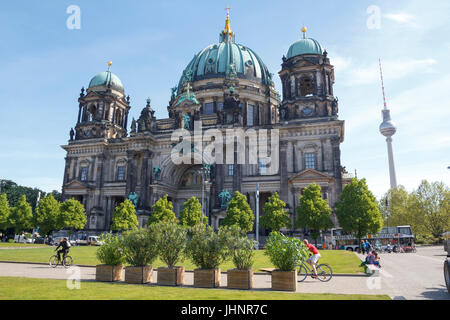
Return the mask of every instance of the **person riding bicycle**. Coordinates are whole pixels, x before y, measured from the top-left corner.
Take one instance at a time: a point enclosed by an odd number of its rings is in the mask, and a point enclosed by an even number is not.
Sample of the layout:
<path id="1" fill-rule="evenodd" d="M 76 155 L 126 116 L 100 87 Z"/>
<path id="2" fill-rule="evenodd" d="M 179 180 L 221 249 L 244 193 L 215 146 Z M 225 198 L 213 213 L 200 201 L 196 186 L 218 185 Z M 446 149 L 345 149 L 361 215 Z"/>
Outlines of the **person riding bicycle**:
<path id="1" fill-rule="evenodd" d="M 318 249 L 313 245 L 309 243 L 307 239 L 305 239 L 304 242 L 305 245 L 312 254 L 312 255 L 306 262 L 311 265 L 314 275 L 311 277 L 316 278 L 317 278 L 317 274 L 316 265 L 317 264 L 319 259 L 321 256 Z"/>
<path id="2" fill-rule="evenodd" d="M 69 251 L 70 247 L 70 245 L 66 238 L 62 239 L 64 240 L 61 240 L 55 251 L 57 251 L 58 261 L 64 261 Z M 63 259 L 61 259 L 61 254 L 63 254 Z M 61 250 L 57 250 L 60 248 L 61 246 Z"/>

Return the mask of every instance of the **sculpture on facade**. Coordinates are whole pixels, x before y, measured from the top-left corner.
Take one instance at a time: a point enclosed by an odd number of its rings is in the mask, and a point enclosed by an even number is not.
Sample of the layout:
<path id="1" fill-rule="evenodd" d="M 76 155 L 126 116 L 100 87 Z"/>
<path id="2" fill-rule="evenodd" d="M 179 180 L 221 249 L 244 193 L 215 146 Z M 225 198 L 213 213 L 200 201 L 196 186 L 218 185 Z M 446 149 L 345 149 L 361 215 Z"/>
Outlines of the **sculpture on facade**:
<path id="1" fill-rule="evenodd" d="M 132 202 L 135 208 L 137 208 L 138 202 L 138 198 L 139 198 L 137 194 L 134 192 L 130 193 L 130 194 L 128 198 L 128 200 Z"/>
<path id="2" fill-rule="evenodd" d="M 189 130 L 190 130 L 190 115 L 186 113 L 186 114 L 183 115 L 184 125 L 184 129 Z"/>
<path id="3" fill-rule="evenodd" d="M 159 167 L 153 167 L 153 169 L 154 179 L 158 181 L 160 180 L 161 168 Z"/>
<path id="4" fill-rule="evenodd" d="M 222 190 L 219 194 L 218 196 L 221 201 L 221 208 L 223 209 L 227 208 L 228 204 L 228 203 L 231 199 L 231 195 L 229 191 L 227 190 Z"/>

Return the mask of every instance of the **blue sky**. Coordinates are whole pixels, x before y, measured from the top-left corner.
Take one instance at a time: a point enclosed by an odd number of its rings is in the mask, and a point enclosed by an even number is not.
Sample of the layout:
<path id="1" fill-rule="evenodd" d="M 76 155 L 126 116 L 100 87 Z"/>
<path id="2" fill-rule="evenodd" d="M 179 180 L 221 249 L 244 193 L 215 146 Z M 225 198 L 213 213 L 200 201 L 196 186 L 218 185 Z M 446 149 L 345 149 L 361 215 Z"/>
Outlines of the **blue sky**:
<path id="1" fill-rule="evenodd" d="M 15 1 L 2 2 L 0 13 L 0 178 L 13 180 L 23 185 L 38 187 L 46 191 L 61 188 L 65 153 L 59 146 L 67 143 L 70 128 L 75 125 L 78 109 L 77 99 L 82 86 L 87 86 L 94 75 L 107 69 L 106 61 L 113 61 L 112 71 L 120 77 L 131 100 L 132 106 L 130 117 L 138 117 L 147 97 L 151 97 L 157 118 L 167 117 L 167 107 L 171 88 L 177 84 L 184 68 L 196 53 L 211 43 L 216 43 L 225 20 L 225 6 L 231 6 L 231 26 L 236 35 L 236 41 L 251 48 L 261 57 L 275 77 L 276 89 L 282 91 L 277 74 L 281 68 L 281 59 L 291 44 L 301 37 L 300 29 L 305 24 L 308 28 L 308 36 L 317 39 L 328 52 L 336 73 L 335 94 L 339 99 L 340 118 L 345 120 L 345 140 L 342 146 L 342 163 L 352 174 L 356 168 L 359 177 L 365 177 L 371 189 L 378 198 L 389 188 L 389 179 L 386 144 L 378 129 L 381 119 L 382 100 L 377 58 L 382 58 L 388 107 L 398 130 L 393 143 L 398 183 L 413 191 L 422 180 L 450 182 L 450 101 L 447 93 L 450 87 L 449 57 L 450 45 L 450 1 L 435 0 L 432 5 L 423 1 L 322 1 L 314 3 L 307 1 L 136 1 Z M 71 30 L 66 27 L 67 9 L 72 4 L 81 8 L 81 30 Z M 367 9 L 374 5 L 380 12 L 377 28 L 367 27 L 374 12 Z"/>

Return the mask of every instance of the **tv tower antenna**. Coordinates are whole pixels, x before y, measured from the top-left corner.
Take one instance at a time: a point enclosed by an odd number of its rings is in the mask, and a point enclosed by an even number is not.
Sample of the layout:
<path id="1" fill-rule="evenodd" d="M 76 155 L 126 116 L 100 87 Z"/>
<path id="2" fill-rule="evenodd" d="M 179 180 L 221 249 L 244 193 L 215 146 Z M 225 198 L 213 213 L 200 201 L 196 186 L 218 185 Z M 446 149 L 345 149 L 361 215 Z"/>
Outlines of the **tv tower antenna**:
<path id="1" fill-rule="evenodd" d="M 388 150 L 389 170 L 390 176 L 390 184 L 391 188 L 397 187 L 395 168 L 393 156 L 392 141 L 392 136 L 396 133 L 396 129 L 395 125 L 392 121 L 390 115 L 390 111 L 387 107 L 384 85 L 384 83 L 381 63 L 381 59 L 379 59 L 379 62 L 381 81 L 383 98 L 384 108 L 382 111 L 383 121 L 379 128 L 381 134 L 386 137 L 387 146 Z"/>

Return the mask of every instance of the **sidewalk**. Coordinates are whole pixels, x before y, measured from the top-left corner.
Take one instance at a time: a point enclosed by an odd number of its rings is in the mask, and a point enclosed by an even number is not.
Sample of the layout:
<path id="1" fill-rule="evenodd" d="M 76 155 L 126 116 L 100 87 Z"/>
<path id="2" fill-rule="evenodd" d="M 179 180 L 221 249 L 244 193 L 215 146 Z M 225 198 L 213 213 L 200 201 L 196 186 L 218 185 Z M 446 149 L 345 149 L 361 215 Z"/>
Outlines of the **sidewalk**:
<path id="1" fill-rule="evenodd" d="M 312 279 L 309 276 L 304 282 L 298 283 L 298 287 L 297 292 L 310 293 L 356 294 L 368 294 L 372 295 L 381 294 L 390 294 L 385 290 L 381 290 L 371 289 L 370 278 L 371 277 L 351 277 L 342 276 L 338 277 L 333 277 L 331 281 L 325 283 Z M 0 263 L 0 276 L 21 277 L 55 279 L 65 280 L 69 278 L 73 279 L 74 275 L 74 270 L 64 268 L 60 266 L 54 269 L 46 265 L 33 264 L 5 263 Z M 254 290 L 271 290 L 271 274 L 256 274 L 254 280 Z M 80 280 L 85 281 L 91 281 L 95 280 L 95 267 L 79 267 Z M 193 286 L 193 272 L 185 272 L 185 287 Z M 221 280 L 221 287 L 226 289 L 227 281 L 226 274 L 222 273 Z M 154 271 L 152 284 L 156 284 L 157 276 L 157 271 Z"/>

